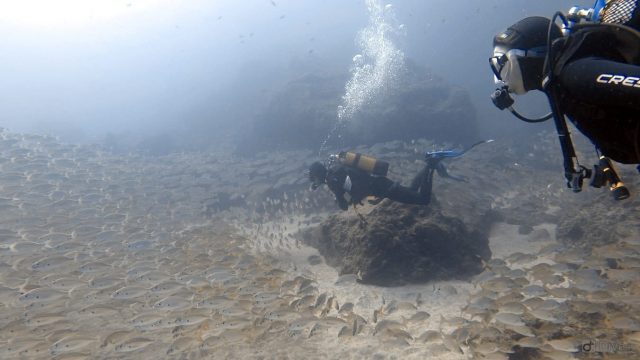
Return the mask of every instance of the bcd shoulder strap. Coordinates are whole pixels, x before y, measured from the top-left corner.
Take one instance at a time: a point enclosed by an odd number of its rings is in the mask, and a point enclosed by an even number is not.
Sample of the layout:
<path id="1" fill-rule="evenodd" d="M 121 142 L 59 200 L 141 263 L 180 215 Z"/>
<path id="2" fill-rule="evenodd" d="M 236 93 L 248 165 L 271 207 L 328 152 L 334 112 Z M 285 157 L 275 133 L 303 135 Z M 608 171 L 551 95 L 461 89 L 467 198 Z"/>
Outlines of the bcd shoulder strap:
<path id="1" fill-rule="evenodd" d="M 572 32 L 569 36 L 556 40 L 553 45 L 554 49 L 553 53 L 556 54 L 553 67 L 555 76 L 559 75 L 566 64 L 577 59 L 589 57 L 597 57 L 628 64 L 640 65 L 640 32 L 628 26 L 616 24 L 578 24 L 573 27 Z"/>

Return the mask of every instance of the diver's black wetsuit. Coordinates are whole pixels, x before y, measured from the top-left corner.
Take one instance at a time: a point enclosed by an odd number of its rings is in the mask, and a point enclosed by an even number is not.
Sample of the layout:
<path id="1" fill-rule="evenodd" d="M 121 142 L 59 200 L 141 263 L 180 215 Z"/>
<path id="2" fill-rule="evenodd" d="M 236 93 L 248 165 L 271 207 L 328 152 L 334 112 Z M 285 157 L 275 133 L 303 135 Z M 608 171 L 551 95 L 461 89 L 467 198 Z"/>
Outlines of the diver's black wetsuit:
<path id="1" fill-rule="evenodd" d="M 562 87 L 565 91 L 560 92 L 559 102 L 562 110 L 581 132 L 591 139 L 602 151 L 604 155 L 621 163 L 631 164 L 640 163 L 640 82 L 626 81 L 639 87 L 623 85 L 623 79 L 628 79 L 640 81 L 640 66 L 633 66 L 595 58 L 587 58 L 578 60 L 566 66 L 560 80 Z M 598 78 L 602 81 L 616 80 L 619 84 L 603 83 L 598 83 Z"/>
<path id="2" fill-rule="evenodd" d="M 432 182 L 434 171 L 433 167 L 427 166 L 416 175 L 413 180 L 410 187 L 405 187 L 385 177 L 379 176 L 373 176 L 359 169 L 343 165 L 336 163 L 329 167 L 327 172 L 326 181 L 329 188 L 335 195 L 337 203 L 342 210 L 347 210 L 349 205 L 354 204 L 360 204 L 368 196 L 374 196 L 378 198 L 388 198 L 392 200 L 408 204 L 425 205 L 429 204 L 431 198 Z"/>
<path id="3" fill-rule="evenodd" d="M 634 37 L 634 31 L 621 31 L 614 26 L 601 24 L 581 27 L 576 33 L 554 45 L 556 54 L 554 71 L 555 79 L 553 89 L 559 109 L 602 151 L 603 155 L 621 163 L 632 164 L 640 163 L 640 36 Z"/>

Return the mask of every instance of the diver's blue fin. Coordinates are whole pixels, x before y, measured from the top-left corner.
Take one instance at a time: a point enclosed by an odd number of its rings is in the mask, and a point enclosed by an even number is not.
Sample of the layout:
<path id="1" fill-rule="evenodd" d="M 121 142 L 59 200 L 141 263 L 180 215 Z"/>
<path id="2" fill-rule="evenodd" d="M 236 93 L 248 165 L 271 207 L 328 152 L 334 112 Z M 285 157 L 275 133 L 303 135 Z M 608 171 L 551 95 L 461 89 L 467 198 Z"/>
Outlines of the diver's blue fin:
<path id="1" fill-rule="evenodd" d="M 476 146 L 481 144 L 493 142 L 493 138 L 488 140 L 485 140 L 477 142 L 473 144 L 466 149 L 462 150 L 448 150 L 428 151 L 424 154 L 426 159 L 436 159 L 453 158 L 461 156 Z"/>

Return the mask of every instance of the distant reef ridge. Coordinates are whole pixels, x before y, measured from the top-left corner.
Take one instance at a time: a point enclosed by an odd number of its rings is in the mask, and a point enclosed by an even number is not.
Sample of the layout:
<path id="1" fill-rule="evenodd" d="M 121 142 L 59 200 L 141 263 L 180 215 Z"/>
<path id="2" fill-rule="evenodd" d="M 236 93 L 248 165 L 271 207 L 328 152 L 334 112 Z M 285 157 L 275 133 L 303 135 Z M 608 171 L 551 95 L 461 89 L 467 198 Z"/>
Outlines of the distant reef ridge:
<path id="1" fill-rule="evenodd" d="M 435 139 L 439 141 L 463 144 L 476 141 L 478 137 L 478 127 L 476 113 L 467 91 L 450 85 L 421 66 L 408 62 L 395 87 L 365 106 L 351 118 L 345 121 L 339 131 L 341 142 L 350 146 L 366 145 L 395 140 L 408 141 L 419 138 Z M 254 119 L 240 137 L 238 152 L 250 153 L 260 151 L 303 149 L 317 150 L 338 122 L 337 109 L 341 104 L 348 73 L 317 73 L 302 75 L 288 82 L 279 93 L 274 94 L 264 111 Z"/>

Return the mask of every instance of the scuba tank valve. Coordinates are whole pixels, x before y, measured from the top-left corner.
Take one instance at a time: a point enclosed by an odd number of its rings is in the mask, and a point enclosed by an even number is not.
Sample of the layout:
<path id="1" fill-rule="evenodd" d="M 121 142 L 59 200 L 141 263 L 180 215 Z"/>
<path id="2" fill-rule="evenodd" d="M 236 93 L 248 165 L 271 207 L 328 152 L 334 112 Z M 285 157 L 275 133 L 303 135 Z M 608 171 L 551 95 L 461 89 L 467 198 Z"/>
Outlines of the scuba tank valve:
<path id="1" fill-rule="evenodd" d="M 576 6 L 572 7 L 567 13 L 567 19 L 573 24 L 578 23 L 581 21 L 598 22 L 601 20 L 602 14 L 606 5 L 610 0 L 596 0 L 591 8 L 583 8 Z"/>

